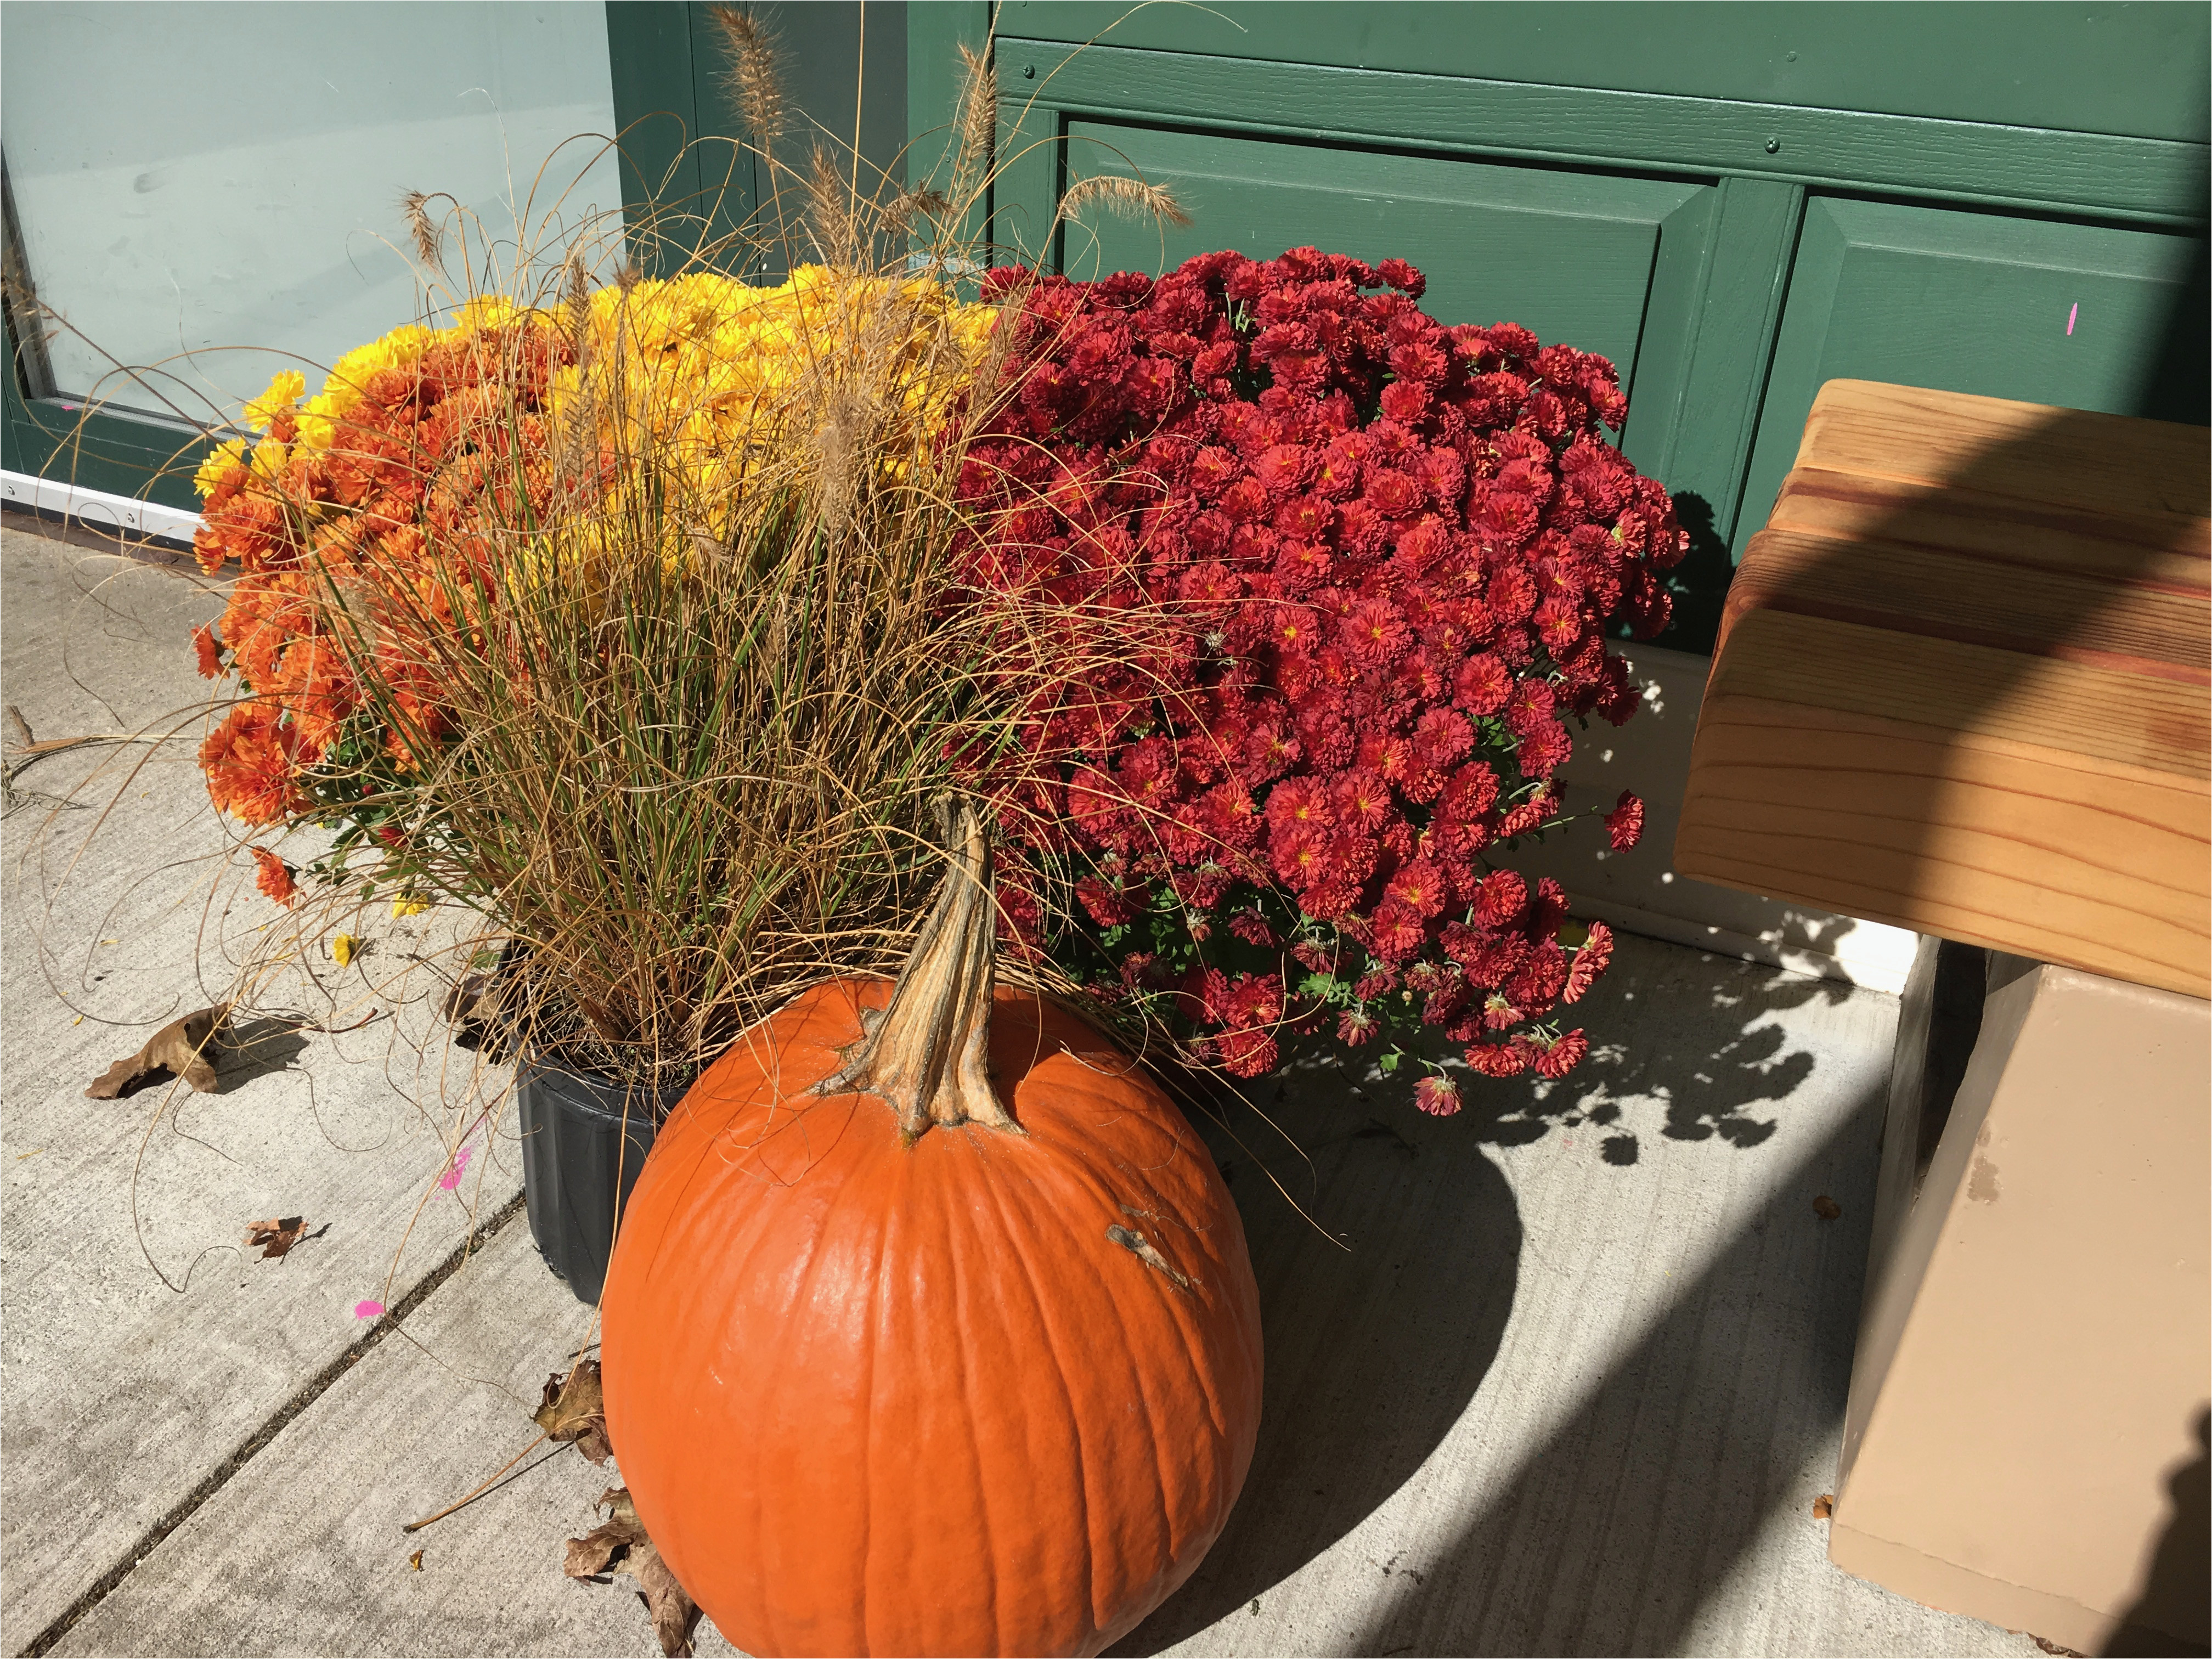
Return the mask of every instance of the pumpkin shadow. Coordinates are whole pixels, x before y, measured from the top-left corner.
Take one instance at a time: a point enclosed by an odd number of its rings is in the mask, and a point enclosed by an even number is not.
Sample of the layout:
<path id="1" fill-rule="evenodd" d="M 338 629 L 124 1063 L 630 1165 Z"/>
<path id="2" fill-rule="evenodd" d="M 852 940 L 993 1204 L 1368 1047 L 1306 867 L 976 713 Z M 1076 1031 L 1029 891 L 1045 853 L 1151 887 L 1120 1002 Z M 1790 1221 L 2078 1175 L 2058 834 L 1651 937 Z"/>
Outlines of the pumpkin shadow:
<path id="1" fill-rule="evenodd" d="M 1515 1293 L 1522 1234 L 1516 1202 L 1501 1171 L 1460 1125 L 1393 1110 L 1356 1091 L 1352 1070 L 1325 1060 L 1298 1065 L 1261 1091 L 1264 1111 L 1311 1161 L 1311 1167 L 1249 1109 L 1230 1116 L 1235 1137 L 1200 1115 L 1198 1121 L 1237 1201 L 1261 1295 L 1266 1357 L 1262 1418 L 1251 1473 L 1220 1539 L 1187 1584 L 1109 1653 L 1152 1655 L 1250 1606 L 1357 1526 L 1407 1483 L 1460 1419 L 1497 1356 Z"/>

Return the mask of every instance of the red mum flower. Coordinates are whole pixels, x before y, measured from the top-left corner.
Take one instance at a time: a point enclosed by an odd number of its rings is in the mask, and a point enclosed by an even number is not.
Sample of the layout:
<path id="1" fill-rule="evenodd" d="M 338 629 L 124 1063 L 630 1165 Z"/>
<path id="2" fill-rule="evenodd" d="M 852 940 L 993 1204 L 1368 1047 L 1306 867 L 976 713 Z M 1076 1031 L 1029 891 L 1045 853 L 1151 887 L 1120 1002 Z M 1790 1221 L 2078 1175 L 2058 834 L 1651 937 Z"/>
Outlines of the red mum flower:
<path id="1" fill-rule="evenodd" d="M 1556 659 L 1569 655 L 1582 636 L 1583 623 L 1578 607 L 1568 600 L 1555 598 L 1545 600 L 1535 611 L 1533 620 L 1539 636 Z"/>
<path id="2" fill-rule="evenodd" d="M 1380 960 L 1393 964 L 1404 962 L 1419 951 L 1427 941 L 1426 928 L 1419 917 L 1388 899 L 1375 910 L 1373 952 Z"/>
<path id="3" fill-rule="evenodd" d="M 1233 913 L 1228 923 L 1231 933 L 1238 938 L 1263 949 L 1274 948 L 1280 943 L 1274 930 L 1257 909 L 1247 906 Z"/>
<path id="4" fill-rule="evenodd" d="M 1462 968 L 1470 983 L 1486 989 L 1499 987 L 1517 972 L 1531 951 L 1527 939 L 1518 933 L 1504 933 L 1497 936 L 1468 956 L 1462 957 Z"/>
<path id="5" fill-rule="evenodd" d="M 1238 1030 L 1221 1033 L 1213 1040 L 1224 1068 L 1233 1076 L 1248 1079 L 1261 1076 L 1274 1069 L 1279 1060 L 1278 1040 L 1269 1032 L 1255 1030 Z"/>
<path id="6" fill-rule="evenodd" d="M 1375 773 L 1363 769 L 1343 773 L 1338 776 L 1330 790 L 1330 802 L 1337 815 L 1346 823 L 1372 833 L 1380 832 L 1391 816 L 1392 799 L 1389 784 Z"/>
<path id="7" fill-rule="evenodd" d="M 293 868 L 274 854 L 261 847 L 253 847 L 250 850 L 257 866 L 256 886 L 261 893 L 281 905 L 289 907 L 296 902 L 299 895 Z"/>
<path id="8" fill-rule="evenodd" d="M 1528 886 L 1524 878 L 1514 871 L 1497 871 L 1481 881 L 1477 908 L 1481 922 L 1494 930 L 1503 930 L 1516 925 L 1525 915 L 1528 900 Z"/>
<path id="9" fill-rule="evenodd" d="M 1413 736 L 1416 756 L 1425 766 L 1438 769 L 1448 768 L 1464 756 L 1474 744 L 1474 730 L 1465 716 L 1449 708 L 1431 708 L 1417 720 Z"/>
<path id="10" fill-rule="evenodd" d="M 1419 1079 L 1414 1089 L 1414 1103 L 1425 1113 L 1441 1117 L 1455 1115 L 1462 1109 L 1462 1102 L 1457 1085 L 1442 1075 L 1431 1073 Z"/>
<path id="11" fill-rule="evenodd" d="M 1338 1038 L 1348 1047 L 1358 1048 L 1373 1038 L 1378 1028 L 1378 1022 L 1364 1008 L 1356 1007 L 1341 1013 L 1338 1021 L 1337 1030 Z"/>
<path id="12" fill-rule="evenodd" d="M 1452 775 L 1442 797 L 1443 808 L 1455 817 L 1467 821 L 1476 818 L 1493 806 L 1499 793 L 1497 775 L 1488 765 L 1475 761 L 1460 768 Z"/>
<path id="13" fill-rule="evenodd" d="M 1384 388 L 1379 401 L 1382 414 L 1394 420 L 1407 423 L 1419 422 L 1426 417 L 1433 403 L 1432 387 L 1418 381 L 1400 380 Z"/>
<path id="14" fill-rule="evenodd" d="M 1253 477 L 1275 498 L 1290 498 L 1304 489 L 1316 471 L 1318 459 L 1311 449 L 1301 445 L 1276 444 L 1262 451 L 1252 462 Z"/>
<path id="15" fill-rule="evenodd" d="M 1567 978 L 1568 969 L 1565 954 L 1555 942 L 1547 939 L 1533 948 L 1521 968 L 1501 989 L 1515 1003 L 1530 1015 L 1540 1012 L 1557 999 Z"/>
<path id="16" fill-rule="evenodd" d="M 1364 599 L 1353 605 L 1342 624 L 1341 637 L 1356 661 L 1370 668 L 1385 666 L 1401 655 L 1410 642 L 1411 634 L 1397 608 L 1383 599 Z"/>
<path id="17" fill-rule="evenodd" d="M 1613 947 L 1613 937 L 1608 927 L 1601 921 L 1592 921 L 1589 926 L 1589 938 L 1575 953 L 1562 994 L 1563 1000 L 1570 1003 L 1579 1000 L 1609 966 Z"/>
<path id="18" fill-rule="evenodd" d="M 1534 1059 L 1534 1068 L 1543 1077 L 1554 1079 L 1563 1077 L 1587 1055 L 1589 1046 L 1584 1032 L 1578 1029 L 1553 1040 L 1536 1039 L 1537 1052 Z"/>
<path id="19" fill-rule="evenodd" d="M 1285 841 L 1316 836 L 1334 827 L 1334 817 L 1330 791 L 1322 780 L 1310 776 L 1286 778 L 1268 792 L 1264 810 L 1271 836 Z"/>
<path id="20" fill-rule="evenodd" d="M 1507 728 L 1517 736 L 1524 736 L 1553 720 L 1557 697 L 1548 681 L 1530 678 L 1514 685 L 1504 706 L 1503 717 Z"/>
<path id="21" fill-rule="evenodd" d="M 1518 1023 L 1522 1018 L 1521 1012 L 1502 992 L 1492 990 L 1483 1003 L 1482 1024 L 1491 1031 L 1502 1031 Z"/>
<path id="22" fill-rule="evenodd" d="M 1394 258 L 1383 260 L 1375 267 L 1376 273 L 1382 283 L 1402 292 L 1410 299 L 1418 300 L 1425 290 L 1425 278 L 1418 270 L 1402 259 Z"/>
<path id="23" fill-rule="evenodd" d="M 1565 726 L 1557 720 L 1548 720 L 1522 737 L 1516 753 L 1516 763 L 1524 776 L 1540 778 L 1549 776 L 1572 755 L 1572 739 Z"/>
<path id="24" fill-rule="evenodd" d="M 1454 696 L 1458 707 L 1477 716 L 1494 714 L 1505 707 L 1515 686 L 1510 672 L 1498 657 L 1486 653 L 1472 656 L 1460 667 L 1454 682 Z"/>
<path id="25" fill-rule="evenodd" d="M 1548 823 L 1556 813 L 1557 801 L 1547 788 L 1540 791 L 1507 812 L 1499 822 L 1497 831 L 1500 836 L 1510 838 L 1529 832 Z"/>
<path id="26" fill-rule="evenodd" d="M 1391 469 L 1373 470 L 1368 477 L 1363 499 L 1387 518 L 1402 518 L 1415 513 L 1422 503 L 1422 492 L 1418 481 L 1407 473 Z"/>
<path id="27" fill-rule="evenodd" d="M 1133 920 L 1137 914 L 1136 907 L 1129 902 L 1120 887 L 1109 885 L 1094 875 L 1086 877 L 1076 884 L 1075 893 L 1085 908 L 1099 926 L 1108 927 L 1123 925 Z"/>
<path id="28" fill-rule="evenodd" d="M 1529 1060 L 1522 1048 L 1509 1043 L 1478 1042 L 1465 1049 L 1465 1058 L 1471 1067 L 1483 1075 L 1503 1079 L 1518 1075 L 1527 1068 Z"/>
<path id="29" fill-rule="evenodd" d="M 1445 885 L 1440 872 L 1433 866 L 1421 860 L 1405 864 L 1384 887 L 1385 898 L 1401 906 L 1404 910 L 1424 920 L 1440 914 L 1446 902 Z"/>
<path id="30" fill-rule="evenodd" d="M 1279 651 L 1302 655 L 1310 653 L 1318 643 L 1318 623 L 1314 613 L 1304 606 L 1286 605 L 1277 608 L 1269 623 L 1269 637 Z"/>
<path id="31" fill-rule="evenodd" d="M 1614 810 L 1604 817 L 1613 851 L 1621 854 L 1632 849 L 1640 839 L 1644 826 L 1645 811 L 1644 803 L 1631 792 L 1623 791 Z"/>

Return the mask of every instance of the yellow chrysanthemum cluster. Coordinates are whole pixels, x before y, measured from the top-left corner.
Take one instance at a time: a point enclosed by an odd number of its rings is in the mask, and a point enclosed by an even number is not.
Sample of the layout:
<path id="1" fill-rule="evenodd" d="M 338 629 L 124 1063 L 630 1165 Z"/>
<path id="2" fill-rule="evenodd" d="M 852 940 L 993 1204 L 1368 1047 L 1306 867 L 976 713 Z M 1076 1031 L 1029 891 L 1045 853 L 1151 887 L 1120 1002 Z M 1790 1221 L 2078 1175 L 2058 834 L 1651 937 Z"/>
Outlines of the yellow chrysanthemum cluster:
<path id="1" fill-rule="evenodd" d="M 759 453 L 799 435 L 793 422 L 832 401 L 823 394 L 833 384 L 885 401 L 878 415 L 933 426 L 961 393 L 984 351 L 996 312 L 991 306 L 959 304 L 942 285 L 926 281 L 843 276 L 821 266 L 800 266 L 778 287 L 757 287 L 707 272 L 599 291 L 591 297 L 583 361 L 555 372 L 548 396 L 549 412 L 559 422 L 586 398 L 604 437 L 624 422 L 617 451 L 633 455 L 645 450 L 681 471 L 703 499 L 725 499 Z"/>
<path id="2" fill-rule="evenodd" d="M 811 380 L 850 380 L 857 368 L 876 377 L 872 391 L 927 427 L 946 414 L 985 351 L 996 308 L 961 303 L 937 283 L 840 276 L 821 266 L 801 266 L 781 285 L 758 288 L 710 272 L 597 290 L 590 298 L 583 362 L 557 369 L 547 391 L 547 415 L 565 424 L 583 399 L 602 441 L 624 422 L 617 453 L 653 453 L 709 497 L 742 482 L 750 457 L 787 438 Z M 434 345 L 530 317 L 566 331 L 569 319 L 493 295 L 470 301 L 445 329 L 409 324 L 348 353 L 332 368 L 318 395 L 301 404 L 305 377 L 287 369 L 243 410 L 240 423 L 252 434 L 222 444 L 200 465 L 194 483 L 204 499 L 234 465 L 272 485 L 301 453 L 327 452 L 372 377 L 380 370 L 412 368 Z"/>

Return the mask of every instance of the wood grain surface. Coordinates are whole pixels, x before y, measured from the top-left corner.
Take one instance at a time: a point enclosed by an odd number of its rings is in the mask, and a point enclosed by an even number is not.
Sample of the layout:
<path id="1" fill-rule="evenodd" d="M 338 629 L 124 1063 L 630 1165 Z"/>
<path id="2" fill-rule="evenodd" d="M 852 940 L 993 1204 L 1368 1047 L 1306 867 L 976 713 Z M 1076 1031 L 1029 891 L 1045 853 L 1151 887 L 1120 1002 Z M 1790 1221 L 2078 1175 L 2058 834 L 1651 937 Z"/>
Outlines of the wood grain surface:
<path id="1" fill-rule="evenodd" d="M 1696 741 L 1675 861 L 1683 874 L 2199 996 L 2212 994 L 2212 605 L 2208 598 L 2207 435 L 2202 429 L 1863 382 L 1832 381 L 1820 392 L 1798 459 L 1765 532 L 1753 538 L 1731 589 Z"/>

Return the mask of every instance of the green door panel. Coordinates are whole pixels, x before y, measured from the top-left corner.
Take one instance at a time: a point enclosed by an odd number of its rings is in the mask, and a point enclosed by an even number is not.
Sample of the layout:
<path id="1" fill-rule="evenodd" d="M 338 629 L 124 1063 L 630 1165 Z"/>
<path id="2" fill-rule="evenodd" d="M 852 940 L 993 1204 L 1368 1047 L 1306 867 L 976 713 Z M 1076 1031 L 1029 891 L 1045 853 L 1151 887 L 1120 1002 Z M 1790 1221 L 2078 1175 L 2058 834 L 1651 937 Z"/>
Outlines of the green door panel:
<path id="1" fill-rule="evenodd" d="M 2206 140 L 2208 53 L 2212 53 L 2212 9 L 2197 3 L 2051 3 L 2051 0 L 1857 0 L 1847 4 L 1777 0 L 1590 0 L 1566 6 L 1552 0 L 1466 0 L 1322 4 L 1308 0 L 1209 0 L 1206 5 L 1132 5 L 1126 0 L 1007 0 L 998 9 L 997 32 L 1006 37 L 1248 59 L 1634 92 L 2196 142 Z"/>
<path id="2" fill-rule="evenodd" d="M 1816 390 L 1831 378 L 1863 379 L 2107 412 L 2202 423 L 2207 420 L 2202 238 L 1833 198 L 1808 201 L 1739 516 L 1736 548 L 1760 526 L 1795 457 Z"/>
<path id="3" fill-rule="evenodd" d="M 1667 434 L 1656 422 L 1647 439 L 1638 400 L 1670 413 L 1683 373 L 1686 329 L 1717 194 L 1711 185 L 1351 151 L 1079 121 L 1067 125 L 1066 166 L 1072 176 L 1129 172 L 1171 189 L 1194 223 L 1180 230 L 1088 210 L 1060 233 L 1064 270 L 1082 277 L 1127 268 L 1157 271 L 1203 251 L 1230 246 L 1261 258 L 1304 244 L 1367 258 L 1406 258 L 1429 278 L 1424 308 L 1445 323 L 1517 321 L 1540 335 L 1610 357 L 1632 397 L 1627 437 L 1632 451 L 1661 448 Z M 1652 362 L 1639 362 L 1639 344 L 1649 332 L 1656 339 Z M 1661 313 L 1668 326 L 1647 329 L 1647 310 Z"/>

